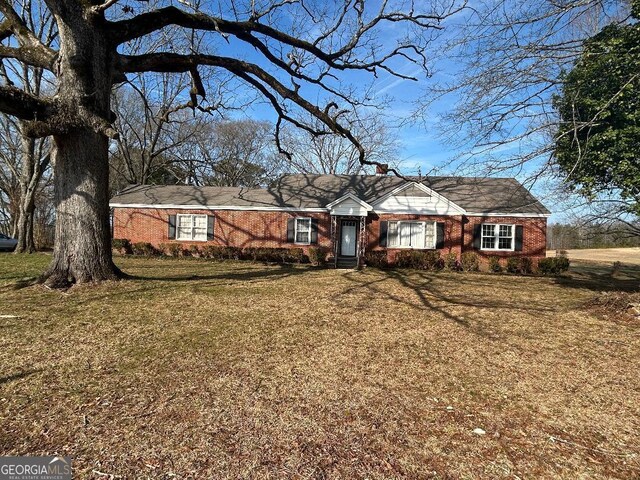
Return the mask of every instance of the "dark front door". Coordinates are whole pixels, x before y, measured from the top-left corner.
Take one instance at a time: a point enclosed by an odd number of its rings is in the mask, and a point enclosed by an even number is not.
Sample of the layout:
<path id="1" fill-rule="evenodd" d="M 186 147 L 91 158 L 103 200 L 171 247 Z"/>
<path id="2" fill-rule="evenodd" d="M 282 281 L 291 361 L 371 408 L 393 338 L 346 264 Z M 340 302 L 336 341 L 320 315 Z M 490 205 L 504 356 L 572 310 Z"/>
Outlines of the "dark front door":
<path id="1" fill-rule="evenodd" d="M 343 220 L 341 223 L 340 248 L 340 256 L 347 257 L 355 257 L 357 249 L 357 222 L 354 220 Z"/>

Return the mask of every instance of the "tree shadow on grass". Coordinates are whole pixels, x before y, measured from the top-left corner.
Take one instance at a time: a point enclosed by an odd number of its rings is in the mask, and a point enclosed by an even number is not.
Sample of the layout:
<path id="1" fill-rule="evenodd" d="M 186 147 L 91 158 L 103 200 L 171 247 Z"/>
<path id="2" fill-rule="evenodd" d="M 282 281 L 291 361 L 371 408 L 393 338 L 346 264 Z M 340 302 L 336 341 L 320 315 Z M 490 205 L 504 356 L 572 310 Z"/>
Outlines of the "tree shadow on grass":
<path id="1" fill-rule="evenodd" d="M 115 291 L 81 300 L 77 304 L 89 303 L 98 300 L 110 298 L 123 297 L 167 289 L 165 282 L 170 282 L 190 284 L 194 283 L 201 287 L 216 287 L 241 284 L 251 284 L 284 279 L 294 276 L 299 276 L 318 269 L 318 267 L 294 265 L 281 265 L 266 264 L 268 268 L 260 268 L 255 263 L 250 266 L 233 265 L 230 269 L 210 274 L 192 274 L 186 273 L 182 275 L 137 275 L 127 274 L 125 282 L 129 280 L 145 283 L 138 288 L 132 288 Z"/>
<path id="2" fill-rule="evenodd" d="M 373 297 L 401 303 L 422 312 L 427 312 L 434 315 L 434 319 L 442 318 L 459 326 L 471 333 L 489 341 L 501 343 L 515 349 L 523 348 L 513 341 L 513 335 L 527 337 L 527 333 L 514 333 L 513 329 L 504 327 L 516 313 L 528 314 L 542 318 L 552 315 L 559 310 L 555 305 L 532 301 L 524 303 L 515 302 L 509 296 L 489 293 L 481 296 L 473 294 L 471 288 L 491 288 L 489 281 L 484 285 L 487 275 L 477 274 L 453 274 L 416 271 L 390 270 L 382 272 L 382 278 L 377 277 L 373 279 L 358 272 L 351 272 L 345 276 L 354 284 L 341 293 L 345 294 L 364 290 Z M 450 288 L 453 281 L 457 287 L 469 285 L 470 294 L 451 293 Z M 492 311 L 490 316 L 486 317 L 470 309 L 487 309 Z M 397 294 L 403 288 L 415 294 L 413 298 Z M 457 307 L 468 308 L 469 316 L 455 313 Z M 503 315 L 497 314 L 498 309 L 507 312 Z"/>
<path id="3" fill-rule="evenodd" d="M 565 288 L 583 289 L 597 292 L 608 291 L 620 291 L 631 292 L 640 291 L 640 266 L 636 265 L 623 265 L 618 272 L 614 273 L 611 265 L 598 263 L 580 262 L 575 262 L 570 268 L 569 273 L 555 278 L 554 280 L 556 284 Z"/>
<path id="4" fill-rule="evenodd" d="M 25 378 L 33 374 L 38 373 L 42 371 L 42 369 L 35 369 L 33 370 L 29 370 L 0 377 L 0 385 L 5 385 L 3 384 L 9 383 L 13 381 Z"/>
<path id="5" fill-rule="evenodd" d="M 554 311 L 554 308 L 529 303 L 525 305 L 514 304 L 511 299 L 486 296 L 452 295 L 447 288 L 452 279 L 445 274 L 417 271 L 389 270 L 384 272 L 385 277 L 369 281 L 359 280 L 357 276 L 347 276 L 347 278 L 356 284 L 348 289 L 344 293 L 364 288 L 370 290 L 373 295 L 402 303 L 420 310 L 429 309 L 442 313 L 445 317 L 460 323 L 466 323 L 437 304 L 442 302 L 447 306 L 462 306 L 478 308 L 507 308 L 511 310 L 534 311 L 545 314 Z M 417 302 L 395 295 L 388 287 L 381 286 L 380 283 L 390 279 L 397 281 L 401 286 L 413 292 L 418 298 Z M 473 287 L 482 286 L 482 279 L 485 275 L 463 274 L 454 274 L 456 286 L 468 284 Z M 437 278 L 441 279 L 443 285 L 439 286 L 433 281 Z"/>
<path id="6" fill-rule="evenodd" d="M 162 275 L 127 275 L 127 279 L 137 280 L 171 281 L 171 282 L 221 280 L 235 281 L 255 281 L 284 278 L 292 276 L 304 274 L 310 271 L 317 270 L 318 267 L 283 264 L 262 264 L 265 268 L 259 268 L 259 264 L 251 264 L 250 266 L 238 265 L 241 269 L 234 266 L 228 270 L 211 274 L 195 274 L 173 275 L 168 276 Z"/>

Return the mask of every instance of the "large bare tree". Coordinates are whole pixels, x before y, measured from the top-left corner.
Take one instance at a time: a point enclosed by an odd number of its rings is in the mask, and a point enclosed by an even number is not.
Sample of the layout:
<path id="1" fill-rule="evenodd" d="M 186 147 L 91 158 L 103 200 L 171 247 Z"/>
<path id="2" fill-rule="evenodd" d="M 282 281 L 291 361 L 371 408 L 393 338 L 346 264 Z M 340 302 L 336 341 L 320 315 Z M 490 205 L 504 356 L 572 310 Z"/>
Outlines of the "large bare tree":
<path id="1" fill-rule="evenodd" d="M 251 188 L 266 184 L 282 172 L 282 155 L 278 152 L 274 140 L 274 125 L 269 121 L 245 120 L 228 120 L 211 122 L 199 131 L 191 145 L 187 146 L 191 153 L 182 157 L 190 159 L 190 176 L 187 180 L 194 184 Z"/>
<path id="2" fill-rule="evenodd" d="M 447 107 L 441 124 L 446 142 L 459 148 L 460 154 L 454 159 L 458 167 L 478 173 L 528 174 L 532 181 L 545 173 L 553 173 L 553 157 L 558 120 L 552 99 L 560 90 L 563 80 L 562 73 L 571 69 L 582 52 L 583 42 L 609 23 L 627 21 L 629 12 L 629 2 L 625 0 L 568 0 L 560 2 L 553 0 L 478 0 L 467 13 L 448 26 L 450 34 L 442 47 L 442 68 L 446 70 L 433 85 L 433 91 L 419 102 L 422 113 L 433 113 L 435 101 L 444 97 Z"/>
<path id="3" fill-rule="evenodd" d="M 27 134 L 25 126 L 21 120 L 2 114 L 1 122 L 4 141 L 0 148 L 0 159 L 4 164 L 4 170 L 16 176 L 19 195 L 13 197 L 11 208 L 13 212 L 12 225 L 12 233 L 19 240 L 15 252 L 20 253 L 35 251 L 34 232 L 34 219 L 36 207 L 36 198 L 44 183 L 42 178 L 49 166 L 50 142 L 43 139 L 36 139 Z M 38 96 L 49 87 L 50 75 L 41 67 L 18 62 L 9 61 L 0 63 L 0 84 L 15 85 L 31 95 Z M 57 41 L 57 31 L 52 15 L 47 9 L 34 8 L 33 0 L 15 0 L 15 11 L 19 19 L 45 47 L 49 48 Z M 10 196 L 9 191 L 5 189 L 5 195 Z M 2 183 L 7 184 L 5 175 Z"/>
<path id="4" fill-rule="evenodd" d="M 110 138 L 117 138 L 110 101 L 113 85 L 125 81 L 127 74 L 145 72 L 188 72 L 192 80 L 192 104 L 206 96 L 199 72 L 199 67 L 206 66 L 228 72 L 255 89 L 266 98 L 278 115 L 276 134 L 284 121 L 311 132 L 315 129 L 296 120 L 291 111 L 297 108 L 322 121 L 323 127 L 319 134 L 339 133 L 356 145 L 364 161 L 364 149 L 339 119 L 344 110 L 367 101 L 341 85 L 339 77 L 346 72 L 375 74 L 383 71 L 402 78 L 396 67 L 403 62 L 411 62 L 426 68 L 426 51 L 435 31 L 443 20 L 460 8 L 454 3 L 381 0 L 374 5 L 357 0 L 335 2 L 291 0 L 283 1 L 233 1 L 209 3 L 202 7 L 182 1 L 180 8 L 162 1 L 149 4 L 124 0 L 45 0 L 34 5 L 53 14 L 58 32 L 57 47 L 44 45 L 20 18 L 11 0 L 0 0 L 0 56 L 50 71 L 56 79 L 55 95 L 36 95 L 9 85 L 0 87 L 0 111 L 26 121 L 25 130 L 33 137 L 53 136 L 53 153 L 56 211 L 56 237 L 52 264 L 42 278 L 51 286 L 118 278 L 120 274 L 111 257 L 108 211 L 108 146 Z M 196 51 L 157 50 L 131 55 L 122 52 L 127 42 L 162 32 L 168 28 L 210 32 L 210 43 L 202 43 Z"/>
<path id="5" fill-rule="evenodd" d="M 35 139 L 23 134 L 23 123 L 7 115 L 0 115 L 0 137 L 2 141 L 0 145 L 0 193 L 4 198 L 4 209 L 7 219 L 7 232 L 18 239 L 15 253 L 33 253 L 36 249 L 36 244 L 34 238 L 36 203 L 38 197 L 44 198 L 41 194 L 48 183 L 47 175 L 49 164 L 49 156 L 50 145 L 46 139 Z"/>
<path id="6" fill-rule="evenodd" d="M 186 143 L 195 141 L 210 119 L 206 118 L 204 112 L 194 115 L 188 103 L 182 100 L 181 96 L 190 91 L 190 81 L 187 74 L 156 74 L 154 75 L 138 75 L 116 90 L 112 98 L 112 108 L 117 116 L 115 124 L 120 136 L 112 149 L 110 161 L 112 190 L 116 191 L 129 184 L 148 184 L 165 177 L 165 172 L 170 171 L 173 164 L 183 161 L 180 157 L 181 149 Z"/>
<path id="7" fill-rule="evenodd" d="M 14 236 L 17 230 L 17 220 L 19 215 L 20 193 L 20 177 L 22 156 L 21 153 L 21 143 L 19 131 L 16 120 L 4 115 L 0 115 L 0 137 L 2 140 L 0 143 L 0 209 L 2 212 L 3 233 Z"/>
<path id="8" fill-rule="evenodd" d="M 376 163 L 391 164 L 393 168 L 398 166 L 398 151 L 399 143 L 394 131 L 379 112 L 375 111 L 364 117 L 344 120 L 349 129 L 357 138 L 364 151 L 366 163 L 360 160 L 360 151 L 352 142 L 340 135 L 318 135 L 302 130 L 289 129 L 283 137 L 283 143 L 287 151 L 291 152 L 287 159 L 286 166 L 290 169 L 301 173 L 320 174 L 358 174 L 367 172 L 367 168 Z M 309 119 L 310 124 L 320 128 L 319 120 Z"/>

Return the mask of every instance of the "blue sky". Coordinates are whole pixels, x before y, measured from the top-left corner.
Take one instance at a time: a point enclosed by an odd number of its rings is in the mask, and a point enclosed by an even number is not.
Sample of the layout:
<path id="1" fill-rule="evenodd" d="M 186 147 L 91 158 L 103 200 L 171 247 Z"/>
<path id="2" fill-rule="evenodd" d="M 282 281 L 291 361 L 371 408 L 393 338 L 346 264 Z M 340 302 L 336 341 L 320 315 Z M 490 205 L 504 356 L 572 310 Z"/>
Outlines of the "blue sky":
<path id="1" fill-rule="evenodd" d="M 398 155 L 402 171 L 404 174 L 426 173 L 450 160 L 458 152 L 441 141 L 438 130 L 438 117 L 455 98 L 450 98 L 434 105 L 434 109 L 418 123 L 399 126 L 412 114 L 416 106 L 416 99 L 423 97 L 429 82 L 437 82 L 442 73 L 437 74 L 427 79 L 422 71 L 414 64 L 405 59 L 395 65 L 400 73 L 418 77 L 418 82 L 397 77 L 380 70 L 378 79 L 367 73 L 340 73 L 340 79 L 347 85 L 360 85 L 373 90 L 376 99 L 385 99 L 390 105 L 383 111 L 389 124 L 395 126 L 394 131 L 398 136 L 400 148 Z M 258 102 L 241 115 L 274 122 L 277 118 L 274 111 L 266 102 Z M 260 54 L 232 40 L 229 46 L 235 55 L 270 69 Z M 318 88 L 303 85 L 301 91 L 305 93 L 310 101 L 318 100 Z M 287 86 L 286 77 L 279 77 Z M 449 69 L 454 68 L 450 65 L 444 66 Z M 271 72 L 277 71 L 270 68 Z"/>
<path id="2" fill-rule="evenodd" d="M 398 159 L 389 159 L 393 163 L 399 162 L 402 173 L 409 175 L 420 173 L 429 174 L 435 167 L 437 173 L 450 173 L 455 165 L 452 161 L 461 152 L 457 147 L 445 141 L 440 132 L 441 124 L 440 115 L 452 109 L 459 99 L 454 94 L 431 105 L 427 111 L 422 113 L 421 122 L 405 122 L 413 113 L 418 101 L 424 97 L 427 88 L 433 83 L 454 79 L 459 66 L 445 58 L 429 65 L 434 71 L 433 76 L 427 78 L 416 65 L 405 59 L 393 61 L 392 66 L 399 73 L 419 77 L 419 82 L 398 78 L 381 70 L 377 79 L 367 72 L 338 72 L 339 77 L 344 86 L 355 85 L 361 90 L 369 87 L 375 94 L 375 98 L 388 100 L 388 105 L 384 111 L 390 125 L 403 124 L 396 131 L 399 141 Z M 262 54 L 231 36 L 228 42 L 222 40 L 218 34 L 212 32 L 208 37 L 215 52 L 222 55 L 228 55 L 258 64 L 281 80 L 285 85 L 290 86 L 289 78 L 267 62 Z M 255 102 L 241 113 L 232 113 L 231 116 L 242 116 L 274 122 L 276 118 L 275 111 L 265 102 Z M 405 33 L 401 24 L 391 24 L 384 26 L 379 35 L 384 50 L 392 49 L 397 38 Z M 316 86 L 303 84 L 301 91 L 308 100 L 322 106 L 328 99 Z M 436 40 L 425 52 L 428 59 L 438 58 L 442 52 Z M 279 27 L 287 31 L 289 19 L 284 14 L 279 20 Z M 508 154 L 514 147 L 508 146 L 501 151 L 502 156 Z M 304 35 L 313 36 L 313 26 Z M 458 16 L 457 21 L 464 20 L 464 16 Z M 527 175 L 525 171 L 520 180 Z"/>

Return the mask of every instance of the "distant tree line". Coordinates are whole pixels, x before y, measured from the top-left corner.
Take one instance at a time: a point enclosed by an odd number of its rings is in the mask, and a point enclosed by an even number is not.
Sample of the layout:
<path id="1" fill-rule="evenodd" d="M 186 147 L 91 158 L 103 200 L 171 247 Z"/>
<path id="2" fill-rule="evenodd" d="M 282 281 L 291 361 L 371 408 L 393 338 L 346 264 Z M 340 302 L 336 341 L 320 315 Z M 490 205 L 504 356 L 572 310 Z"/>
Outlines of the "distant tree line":
<path id="1" fill-rule="evenodd" d="M 601 225 L 570 223 L 565 224 L 557 223 L 548 226 L 547 235 L 547 249 L 552 250 L 584 249 L 593 248 L 640 247 L 640 238 L 634 230 L 624 223 L 619 223 L 616 225 Z"/>

